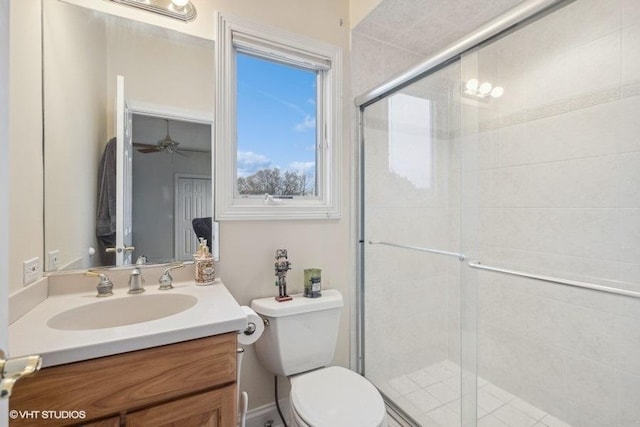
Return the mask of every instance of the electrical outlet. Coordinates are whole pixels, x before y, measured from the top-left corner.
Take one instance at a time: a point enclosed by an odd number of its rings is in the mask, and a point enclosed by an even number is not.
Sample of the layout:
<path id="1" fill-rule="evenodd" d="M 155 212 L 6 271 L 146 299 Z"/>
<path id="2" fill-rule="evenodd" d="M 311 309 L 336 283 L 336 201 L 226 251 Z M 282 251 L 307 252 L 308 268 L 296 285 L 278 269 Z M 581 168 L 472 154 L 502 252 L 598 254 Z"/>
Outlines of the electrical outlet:
<path id="1" fill-rule="evenodd" d="M 23 262 L 23 284 L 28 285 L 32 283 L 38 279 L 42 276 L 40 258 L 36 257 L 31 259 L 30 259 Z"/>
<path id="2" fill-rule="evenodd" d="M 47 270 L 50 271 L 58 270 L 60 266 L 60 251 L 58 250 L 54 250 L 49 252 L 48 253 L 48 261 Z"/>

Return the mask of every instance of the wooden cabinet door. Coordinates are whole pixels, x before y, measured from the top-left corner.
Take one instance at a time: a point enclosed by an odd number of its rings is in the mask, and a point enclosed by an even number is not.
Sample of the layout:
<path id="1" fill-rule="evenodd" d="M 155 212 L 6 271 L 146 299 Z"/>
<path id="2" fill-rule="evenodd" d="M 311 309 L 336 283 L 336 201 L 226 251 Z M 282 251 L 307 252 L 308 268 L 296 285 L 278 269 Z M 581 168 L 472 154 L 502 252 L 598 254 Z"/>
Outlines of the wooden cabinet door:
<path id="1" fill-rule="evenodd" d="M 120 425 L 120 417 L 111 417 L 113 418 L 106 419 L 104 420 L 91 422 L 82 424 L 82 427 L 119 427 Z"/>
<path id="2" fill-rule="evenodd" d="M 236 425 L 235 415 L 236 401 L 235 387 L 231 385 L 219 389 L 202 393 L 145 409 L 126 415 L 126 427 L 146 427 L 150 426 L 159 427 L 231 427 Z"/>
<path id="3" fill-rule="evenodd" d="M 10 409 L 19 411 L 48 410 L 61 411 L 76 408 L 84 410 L 88 420 L 102 419 L 138 408 L 151 407 L 161 402 L 166 402 L 216 387 L 234 383 L 236 379 L 236 365 L 237 333 L 231 333 L 209 337 L 73 363 L 45 368 L 33 376 L 22 379 L 16 383 L 10 403 Z M 31 419 L 19 418 L 11 421 L 11 427 L 32 427 L 33 423 Z M 60 427 L 60 421 L 53 419 L 39 419 L 38 427 Z"/>

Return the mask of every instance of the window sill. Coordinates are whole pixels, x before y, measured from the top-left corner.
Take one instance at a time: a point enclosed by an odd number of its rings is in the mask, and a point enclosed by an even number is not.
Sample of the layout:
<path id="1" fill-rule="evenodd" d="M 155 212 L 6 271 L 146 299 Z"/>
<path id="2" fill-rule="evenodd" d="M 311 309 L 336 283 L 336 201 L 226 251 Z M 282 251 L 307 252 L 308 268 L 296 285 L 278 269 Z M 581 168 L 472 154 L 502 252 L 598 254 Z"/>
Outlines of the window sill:
<path id="1" fill-rule="evenodd" d="M 288 199 L 284 204 L 277 204 L 265 205 L 262 201 L 254 200 L 234 200 L 236 201 L 225 206 L 218 201 L 216 205 L 216 221 L 239 220 L 314 220 L 327 219 L 331 220 L 341 218 L 340 210 L 336 207 L 328 206 L 318 201 L 316 203 L 310 202 L 291 203 Z"/>

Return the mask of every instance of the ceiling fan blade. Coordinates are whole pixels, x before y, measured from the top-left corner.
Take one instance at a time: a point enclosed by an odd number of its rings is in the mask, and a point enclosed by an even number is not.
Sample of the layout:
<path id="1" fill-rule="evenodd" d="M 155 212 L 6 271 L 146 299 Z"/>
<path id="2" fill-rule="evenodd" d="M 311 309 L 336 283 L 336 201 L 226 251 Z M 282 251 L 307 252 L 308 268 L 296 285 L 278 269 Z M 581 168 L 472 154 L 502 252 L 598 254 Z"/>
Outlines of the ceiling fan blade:
<path id="1" fill-rule="evenodd" d="M 157 148 L 157 145 L 155 144 L 137 143 L 135 142 L 134 141 L 133 146 L 137 147 L 150 148 Z"/>
<path id="2" fill-rule="evenodd" d="M 138 152 L 144 153 L 148 153 L 158 152 L 162 151 L 157 148 L 144 148 L 142 149 L 138 149 Z"/>
<path id="3" fill-rule="evenodd" d="M 184 152 L 201 153 L 211 153 L 211 151 L 210 150 L 196 149 L 187 148 L 183 148 L 179 150 Z"/>

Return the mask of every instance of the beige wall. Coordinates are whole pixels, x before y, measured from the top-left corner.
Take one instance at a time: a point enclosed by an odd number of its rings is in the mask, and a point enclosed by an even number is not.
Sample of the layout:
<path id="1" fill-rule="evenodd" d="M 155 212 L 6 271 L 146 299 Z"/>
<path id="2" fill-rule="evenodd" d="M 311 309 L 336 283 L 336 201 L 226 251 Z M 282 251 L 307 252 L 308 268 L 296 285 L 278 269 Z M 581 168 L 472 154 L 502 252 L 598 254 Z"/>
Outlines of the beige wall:
<path id="1" fill-rule="evenodd" d="M 357 24 L 361 21 L 374 9 L 383 1 L 381 0 L 349 0 L 349 8 L 350 28 L 355 28 Z"/>
<path id="2" fill-rule="evenodd" d="M 347 366 L 349 359 L 350 292 L 355 283 L 354 248 L 350 236 L 351 196 L 349 179 L 351 172 L 350 118 L 352 107 L 349 79 L 349 4 L 341 0 L 319 2 L 308 0 L 222 1 L 192 0 L 198 9 L 198 18 L 194 23 L 184 24 L 102 1 L 83 1 L 82 4 L 183 30 L 213 40 L 214 28 L 214 11 L 219 10 L 224 14 L 242 17 L 337 45 L 343 49 L 344 61 L 343 100 L 343 137 L 338 143 L 342 145 L 342 198 L 342 219 L 329 221 L 306 221 L 228 222 L 221 224 L 220 258 L 220 275 L 231 292 L 241 304 L 248 304 L 254 298 L 275 295 L 273 264 L 276 249 L 287 248 L 294 268 L 289 274 L 290 293 L 302 292 L 302 269 L 312 267 L 323 268 L 323 285 L 341 290 L 345 298 L 339 342 L 334 363 Z M 32 84 L 20 89 L 25 93 L 19 98 L 13 97 L 12 114 L 21 114 L 14 120 L 19 124 L 25 121 L 24 129 L 12 129 L 11 150 L 12 164 L 20 164 L 12 159 L 37 158 L 29 163 L 33 168 L 12 171 L 12 182 L 21 182 L 20 186 L 12 186 L 11 211 L 12 226 L 11 283 L 14 290 L 21 287 L 20 267 L 21 260 L 42 254 L 42 168 L 39 106 L 39 34 L 29 34 L 24 28 L 37 30 L 39 26 L 39 11 L 29 10 L 30 25 L 23 26 L 20 35 L 24 43 L 33 42 L 35 46 L 12 48 L 12 69 L 26 69 L 20 77 L 32 79 Z M 241 388 L 249 393 L 251 408 L 272 403 L 272 376 L 260 367 L 251 348 L 246 353 Z M 27 200 L 19 197 L 27 187 L 31 188 Z M 22 10 L 32 1 L 19 0 Z M 35 64 L 23 64 L 29 57 Z M 17 57 L 17 52 L 29 54 Z M 28 107 L 24 104 L 29 100 L 33 101 Z M 22 219 L 31 216 L 28 221 Z"/>
<path id="3" fill-rule="evenodd" d="M 215 22 L 214 15 L 216 10 L 226 14 L 241 16 L 265 24 L 302 34 L 339 45 L 348 42 L 350 2 L 334 0 L 318 2 L 311 0 L 274 0 L 255 2 L 248 0 L 235 1 L 231 0 L 191 0 L 199 12 L 196 20 L 186 24 L 176 20 L 169 19 L 133 8 L 115 4 L 101 0 L 61 0 L 69 3 L 76 4 L 112 14 L 180 31 L 189 34 L 208 39 L 215 39 Z M 363 15 L 367 7 L 363 6 L 359 8 Z M 359 0 L 364 4 L 373 0 Z"/>
<path id="4" fill-rule="evenodd" d="M 349 123 L 352 107 L 349 79 L 349 43 L 348 6 L 347 2 L 336 0 L 322 2 L 291 0 L 256 2 L 225 0 L 214 4 L 222 13 L 242 17 L 337 45 L 343 49 L 343 129 L 342 140 L 337 142 L 342 146 L 342 219 L 331 221 L 276 221 L 264 222 L 252 221 L 226 222 L 221 224 L 220 252 L 221 256 L 220 275 L 236 299 L 242 304 L 249 304 L 253 298 L 275 295 L 273 263 L 276 249 L 287 248 L 293 267 L 288 276 L 289 293 L 301 292 L 303 272 L 305 268 L 317 267 L 323 269 L 323 286 L 340 290 L 345 298 L 345 307 L 342 312 L 341 327 L 334 363 L 345 366 L 349 365 L 350 292 L 355 285 L 354 247 L 350 238 L 350 190 L 349 179 L 352 161 Z M 249 393 L 251 409 L 273 402 L 273 376 L 260 367 L 251 348 L 245 354 L 241 388 Z"/>
<path id="5" fill-rule="evenodd" d="M 11 33 L 10 38 L 10 54 L 9 143 L 9 181 L 11 185 L 9 191 L 9 292 L 18 289 L 22 286 L 22 261 L 42 255 L 43 237 L 42 135 L 41 66 L 40 43 L 40 0 L 12 0 L 10 4 Z"/>

